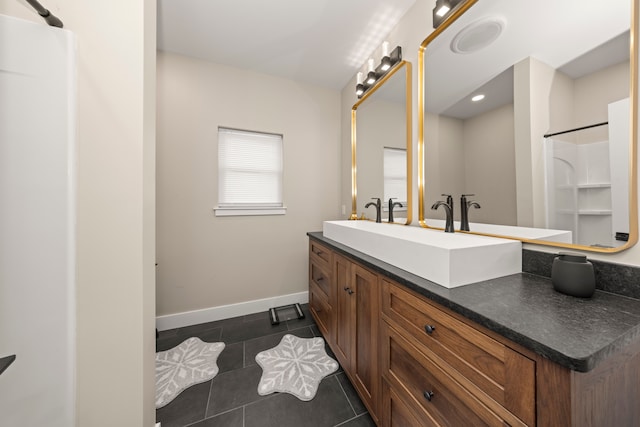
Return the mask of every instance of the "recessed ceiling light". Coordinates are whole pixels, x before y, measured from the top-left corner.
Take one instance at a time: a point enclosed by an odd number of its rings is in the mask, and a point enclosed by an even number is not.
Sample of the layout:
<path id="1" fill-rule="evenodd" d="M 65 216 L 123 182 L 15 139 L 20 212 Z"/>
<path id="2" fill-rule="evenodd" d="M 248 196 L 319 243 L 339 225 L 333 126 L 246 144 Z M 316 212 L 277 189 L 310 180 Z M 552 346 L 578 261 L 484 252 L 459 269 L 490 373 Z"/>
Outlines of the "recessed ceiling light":
<path id="1" fill-rule="evenodd" d="M 484 99 L 485 97 L 485 95 L 483 94 L 479 94 L 474 96 L 471 98 L 471 101 L 476 102 L 478 102 Z"/>
<path id="2" fill-rule="evenodd" d="M 472 53 L 484 48 L 494 42 L 501 34 L 505 26 L 505 22 L 503 18 L 497 17 L 491 17 L 479 20 L 470 24 L 457 33 L 451 43 L 450 48 L 454 53 L 465 54 Z"/>

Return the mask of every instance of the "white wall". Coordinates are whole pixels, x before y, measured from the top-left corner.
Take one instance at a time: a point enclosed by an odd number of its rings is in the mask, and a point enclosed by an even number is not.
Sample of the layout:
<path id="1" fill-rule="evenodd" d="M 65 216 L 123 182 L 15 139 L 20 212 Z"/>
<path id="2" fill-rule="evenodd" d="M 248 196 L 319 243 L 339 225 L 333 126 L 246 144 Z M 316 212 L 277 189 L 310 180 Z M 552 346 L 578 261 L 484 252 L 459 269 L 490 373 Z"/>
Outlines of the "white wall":
<path id="1" fill-rule="evenodd" d="M 243 303 L 249 301 L 304 292 L 308 289 L 308 231 L 321 231 L 323 220 L 339 218 L 340 154 L 340 105 L 339 92 L 169 53 L 158 53 L 157 263 L 157 311 L 160 316 Z M 217 126 L 284 134 L 284 201 L 288 213 L 279 216 L 215 217 L 212 209 L 217 205 Z"/>
<path id="2" fill-rule="evenodd" d="M 509 225 L 517 225 L 515 150 L 514 141 L 514 118 L 513 105 L 509 104 L 495 109 L 478 116 L 465 120 L 463 127 L 465 181 L 464 192 L 476 195 L 467 200 L 477 200 L 482 208 L 478 209 L 472 208 L 469 212 L 469 220 L 473 222 Z M 451 165 L 459 165 L 459 161 Z"/>
<path id="3" fill-rule="evenodd" d="M 49 0 L 45 6 L 64 21 L 65 27 L 76 35 L 78 66 L 77 180 L 76 299 L 77 307 L 76 426 L 153 426 L 155 419 L 154 403 L 155 387 L 154 357 L 155 349 L 154 224 L 155 56 L 155 1 L 133 2 L 128 0 L 98 1 Z M 43 20 L 22 0 L 0 0 L 0 13 L 25 18 L 44 25 Z"/>

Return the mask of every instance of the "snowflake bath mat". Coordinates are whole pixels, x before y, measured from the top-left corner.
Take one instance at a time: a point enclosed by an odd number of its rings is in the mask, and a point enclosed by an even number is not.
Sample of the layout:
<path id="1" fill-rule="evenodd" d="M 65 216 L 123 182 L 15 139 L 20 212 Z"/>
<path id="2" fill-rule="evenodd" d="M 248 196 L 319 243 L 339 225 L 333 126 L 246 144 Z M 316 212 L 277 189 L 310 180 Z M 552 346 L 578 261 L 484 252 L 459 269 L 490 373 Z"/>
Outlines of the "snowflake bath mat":
<path id="1" fill-rule="evenodd" d="M 210 380 L 218 373 L 217 358 L 225 347 L 225 343 L 205 343 L 198 338 L 193 337 L 186 340 L 176 347 L 169 350 L 156 353 L 156 409 L 163 407 L 173 400 L 177 395 L 190 386 Z"/>
<path id="2" fill-rule="evenodd" d="M 284 392 L 289 393 L 304 401 L 308 401 L 314 398 L 321 380 L 338 369 L 338 363 L 326 354 L 323 338 L 314 338 L 306 339 L 287 334 L 282 339 L 279 345 L 271 349 L 258 353 L 255 359 L 259 366 L 264 370 L 258 386 L 258 395 L 266 395 L 276 392 Z"/>

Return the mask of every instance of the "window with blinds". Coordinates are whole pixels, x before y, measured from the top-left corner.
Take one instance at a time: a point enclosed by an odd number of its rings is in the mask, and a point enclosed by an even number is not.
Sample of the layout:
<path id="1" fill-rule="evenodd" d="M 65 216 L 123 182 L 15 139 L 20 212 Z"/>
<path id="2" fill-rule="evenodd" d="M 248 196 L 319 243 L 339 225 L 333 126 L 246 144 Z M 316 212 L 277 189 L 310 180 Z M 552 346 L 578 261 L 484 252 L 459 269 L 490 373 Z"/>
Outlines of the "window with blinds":
<path id="1" fill-rule="evenodd" d="M 396 201 L 403 204 L 403 208 L 398 208 L 398 210 L 402 210 L 406 209 L 407 203 L 407 156 L 406 149 L 384 147 L 383 152 L 384 200 L 387 201 L 391 198 L 396 198 Z"/>
<path id="2" fill-rule="evenodd" d="M 284 214 L 283 197 L 283 135 L 240 130 L 218 127 L 218 206 L 215 210 L 217 216 L 236 215 L 261 215 Z"/>

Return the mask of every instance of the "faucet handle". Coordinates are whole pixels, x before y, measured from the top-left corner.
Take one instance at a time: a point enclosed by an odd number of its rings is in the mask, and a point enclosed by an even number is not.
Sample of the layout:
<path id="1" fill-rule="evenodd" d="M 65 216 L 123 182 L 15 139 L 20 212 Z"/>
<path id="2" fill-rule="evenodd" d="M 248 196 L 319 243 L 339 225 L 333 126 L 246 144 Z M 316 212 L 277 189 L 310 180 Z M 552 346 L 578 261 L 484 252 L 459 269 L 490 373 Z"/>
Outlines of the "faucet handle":
<path id="1" fill-rule="evenodd" d="M 443 194 L 445 193 L 441 194 L 441 196 L 448 197 L 452 197 L 451 194 Z"/>
<path id="2" fill-rule="evenodd" d="M 475 196 L 475 194 L 462 194 L 462 197 L 466 197 Z"/>

